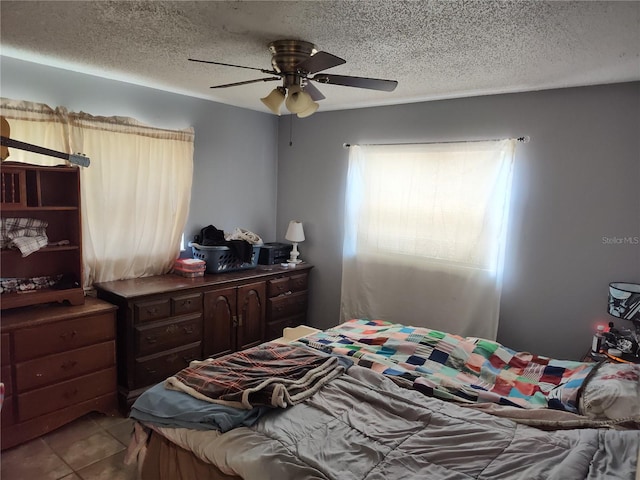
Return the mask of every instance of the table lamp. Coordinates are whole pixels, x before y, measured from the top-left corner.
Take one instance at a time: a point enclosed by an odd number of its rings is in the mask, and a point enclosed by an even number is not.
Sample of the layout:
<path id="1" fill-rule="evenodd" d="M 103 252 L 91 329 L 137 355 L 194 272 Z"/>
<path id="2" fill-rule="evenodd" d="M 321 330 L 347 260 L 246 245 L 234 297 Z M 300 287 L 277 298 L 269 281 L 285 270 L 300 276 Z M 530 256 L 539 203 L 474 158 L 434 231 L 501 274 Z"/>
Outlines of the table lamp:
<path id="1" fill-rule="evenodd" d="M 633 356 L 633 362 L 640 358 L 640 284 L 615 282 L 609 284 L 608 313 L 612 316 L 631 321 L 634 328 L 629 335 L 622 335 L 619 329 L 615 329 L 616 338 L 618 345 L 622 346 L 621 350 L 626 352 Z M 610 322 L 610 326 L 614 325 Z"/>
<path id="2" fill-rule="evenodd" d="M 290 241 L 293 243 L 293 247 L 290 253 L 290 258 L 287 262 L 296 264 L 302 261 L 298 259 L 299 253 L 297 247 L 298 243 L 304 241 L 305 237 L 303 228 L 302 223 L 294 220 L 295 221 L 290 221 L 285 237 L 285 239 Z"/>
<path id="3" fill-rule="evenodd" d="M 633 322 L 640 322 L 640 284 L 614 282 L 609 284 L 609 301 L 608 306 L 609 314 L 616 317 L 630 320 Z"/>

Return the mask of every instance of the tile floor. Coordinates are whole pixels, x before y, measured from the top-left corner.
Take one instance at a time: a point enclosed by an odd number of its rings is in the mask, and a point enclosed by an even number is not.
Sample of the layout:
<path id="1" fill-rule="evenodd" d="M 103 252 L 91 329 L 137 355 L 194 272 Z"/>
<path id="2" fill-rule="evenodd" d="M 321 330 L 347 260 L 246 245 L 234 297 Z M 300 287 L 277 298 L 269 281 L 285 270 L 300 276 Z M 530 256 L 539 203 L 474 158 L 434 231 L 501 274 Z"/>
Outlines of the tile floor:
<path id="1" fill-rule="evenodd" d="M 0 479 L 6 480 L 136 480 L 136 467 L 124 465 L 124 455 L 132 428 L 132 420 L 118 416 L 107 416 L 97 413 L 91 413 L 79 419 L 41 437 L 26 443 L 4 451 L 0 454 Z"/>

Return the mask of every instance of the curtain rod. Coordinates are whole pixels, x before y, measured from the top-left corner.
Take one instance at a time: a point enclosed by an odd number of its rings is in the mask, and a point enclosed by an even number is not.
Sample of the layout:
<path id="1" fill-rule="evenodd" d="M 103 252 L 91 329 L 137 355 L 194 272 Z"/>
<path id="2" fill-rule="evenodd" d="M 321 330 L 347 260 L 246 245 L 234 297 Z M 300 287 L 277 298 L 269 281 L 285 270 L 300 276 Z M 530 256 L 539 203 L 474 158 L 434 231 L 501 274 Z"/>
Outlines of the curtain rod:
<path id="1" fill-rule="evenodd" d="M 372 145 L 373 146 L 380 146 L 403 145 L 421 145 L 440 144 L 463 143 L 473 143 L 494 141 L 509 140 L 513 139 L 523 143 L 529 143 L 531 137 L 527 136 L 522 136 L 515 138 L 509 138 L 478 140 L 454 141 L 432 142 L 417 142 L 395 143 L 366 144 L 359 144 L 362 146 Z M 348 148 L 353 145 L 349 143 L 344 143 L 343 146 L 344 148 Z"/>

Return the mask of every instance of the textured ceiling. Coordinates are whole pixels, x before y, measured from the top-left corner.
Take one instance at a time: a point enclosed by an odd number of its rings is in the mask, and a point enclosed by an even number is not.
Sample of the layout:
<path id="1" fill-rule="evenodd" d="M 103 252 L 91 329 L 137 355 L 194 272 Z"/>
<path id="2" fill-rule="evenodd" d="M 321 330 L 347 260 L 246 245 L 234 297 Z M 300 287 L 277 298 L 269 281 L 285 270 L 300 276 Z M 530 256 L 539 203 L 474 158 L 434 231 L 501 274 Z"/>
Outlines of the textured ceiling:
<path id="1" fill-rule="evenodd" d="M 279 82 L 254 84 L 219 90 L 208 89 L 212 85 L 261 78 L 261 72 L 188 62 L 189 57 L 270 69 L 270 55 L 266 46 L 273 40 L 292 38 L 310 41 L 320 49 L 344 58 L 348 63 L 326 71 L 330 73 L 399 80 L 399 87 L 392 93 L 316 84 L 327 98 L 319 103 L 321 111 L 447 98 L 636 80 L 640 79 L 640 2 L 556 1 L 404 1 L 382 0 L 316 1 L 12 1 L 0 1 L 2 55 L 144 85 L 261 111 L 268 111 L 259 100 Z"/>

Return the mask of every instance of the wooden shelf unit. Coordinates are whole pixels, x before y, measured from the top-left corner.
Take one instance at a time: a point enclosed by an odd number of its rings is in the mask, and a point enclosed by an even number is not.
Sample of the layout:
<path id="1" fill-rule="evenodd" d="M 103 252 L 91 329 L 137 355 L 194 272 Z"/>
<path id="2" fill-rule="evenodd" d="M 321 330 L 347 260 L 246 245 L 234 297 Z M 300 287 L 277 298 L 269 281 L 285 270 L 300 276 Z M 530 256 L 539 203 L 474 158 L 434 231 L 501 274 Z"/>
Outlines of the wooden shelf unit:
<path id="1" fill-rule="evenodd" d="M 19 250 L 1 250 L 1 277 L 6 278 L 29 278 L 46 276 L 63 275 L 70 287 L 58 289 L 54 288 L 21 292 L 3 293 L 0 297 L 1 309 L 8 309 L 43 303 L 67 301 L 73 305 L 84 304 L 84 292 L 82 286 L 82 242 L 79 167 L 58 166 L 54 167 L 44 167 L 14 162 L 2 162 L 1 169 L 1 218 L 32 218 L 47 222 L 46 233 L 50 243 L 68 241 L 66 245 L 45 247 L 23 258 Z"/>

